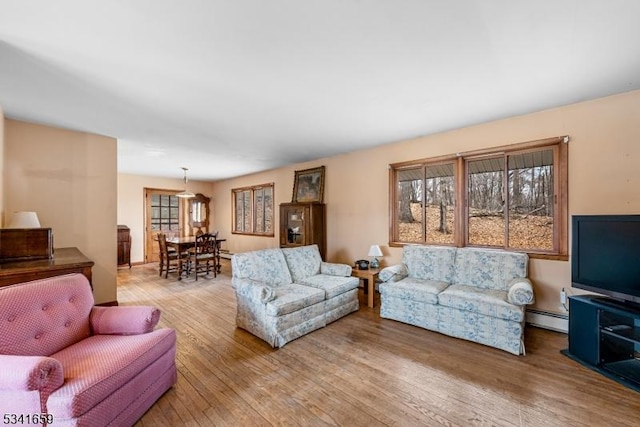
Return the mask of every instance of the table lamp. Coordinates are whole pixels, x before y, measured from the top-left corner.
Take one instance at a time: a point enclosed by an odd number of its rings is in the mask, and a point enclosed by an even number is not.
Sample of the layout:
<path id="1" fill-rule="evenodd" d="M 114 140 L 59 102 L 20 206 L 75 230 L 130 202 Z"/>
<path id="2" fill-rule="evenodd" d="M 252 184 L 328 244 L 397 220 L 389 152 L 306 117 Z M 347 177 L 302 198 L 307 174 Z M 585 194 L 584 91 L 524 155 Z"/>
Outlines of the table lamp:
<path id="1" fill-rule="evenodd" d="M 29 228 L 41 228 L 40 223 L 36 212 L 14 212 L 6 228 L 18 229 Z"/>
<path id="2" fill-rule="evenodd" d="M 372 245 L 369 250 L 368 255 L 369 256 L 373 257 L 373 259 L 371 262 L 371 267 L 377 269 L 380 265 L 379 260 L 376 258 L 384 256 L 379 245 Z"/>

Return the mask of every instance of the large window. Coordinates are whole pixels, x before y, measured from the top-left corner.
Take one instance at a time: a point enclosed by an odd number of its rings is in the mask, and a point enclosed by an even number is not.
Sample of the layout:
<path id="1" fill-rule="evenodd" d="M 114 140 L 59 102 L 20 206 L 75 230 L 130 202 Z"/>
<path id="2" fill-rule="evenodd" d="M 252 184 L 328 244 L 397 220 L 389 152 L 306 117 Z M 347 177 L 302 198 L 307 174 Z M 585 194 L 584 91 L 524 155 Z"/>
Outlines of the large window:
<path id="1" fill-rule="evenodd" d="M 272 183 L 263 185 L 241 188 L 232 190 L 234 219 L 233 217 L 233 233 L 240 234 L 246 234 L 266 236 L 274 236 L 273 217 L 273 204 L 274 186 Z"/>
<path id="2" fill-rule="evenodd" d="M 535 255 L 564 258 L 567 254 L 567 144 L 564 137 L 560 137 L 512 145 L 492 150 L 485 150 L 391 165 L 391 222 L 391 244 L 416 243 L 493 247 L 522 251 Z"/>

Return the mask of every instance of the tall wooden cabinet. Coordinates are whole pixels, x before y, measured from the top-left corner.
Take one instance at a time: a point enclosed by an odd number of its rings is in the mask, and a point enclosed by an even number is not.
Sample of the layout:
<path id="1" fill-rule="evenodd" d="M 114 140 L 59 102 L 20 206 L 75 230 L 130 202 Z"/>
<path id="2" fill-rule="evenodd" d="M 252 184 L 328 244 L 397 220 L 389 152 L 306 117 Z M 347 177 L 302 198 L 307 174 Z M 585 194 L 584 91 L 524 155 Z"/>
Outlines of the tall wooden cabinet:
<path id="1" fill-rule="evenodd" d="M 294 247 L 314 244 L 318 245 L 322 259 L 326 261 L 326 213 L 325 204 L 319 203 L 284 203 L 280 205 L 280 247 Z"/>
<path id="2" fill-rule="evenodd" d="M 131 242 L 130 229 L 125 225 L 118 225 L 118 237 L 117 248 L 118 252 L 117 257 L 117 262 L 118 266 L 128 264 L 129 268 L 131 268 L 130 252 L 131 250 Z"/>

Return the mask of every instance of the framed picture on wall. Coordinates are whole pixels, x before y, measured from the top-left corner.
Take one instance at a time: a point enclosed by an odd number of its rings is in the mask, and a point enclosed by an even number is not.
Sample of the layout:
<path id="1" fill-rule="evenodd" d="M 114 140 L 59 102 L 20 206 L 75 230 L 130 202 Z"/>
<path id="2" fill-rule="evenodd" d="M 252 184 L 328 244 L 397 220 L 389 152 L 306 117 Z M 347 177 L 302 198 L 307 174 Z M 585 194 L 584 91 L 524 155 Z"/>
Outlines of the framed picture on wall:
<path id="1" fill-rule="evenodd" d="M 309 202 L 316 202 L 323 203 L 323 201 L 325 166 L 320 166 L 320 167 L 297 171 L 295 171 L 295 175 L 292 202 L 296 203 Z"/>

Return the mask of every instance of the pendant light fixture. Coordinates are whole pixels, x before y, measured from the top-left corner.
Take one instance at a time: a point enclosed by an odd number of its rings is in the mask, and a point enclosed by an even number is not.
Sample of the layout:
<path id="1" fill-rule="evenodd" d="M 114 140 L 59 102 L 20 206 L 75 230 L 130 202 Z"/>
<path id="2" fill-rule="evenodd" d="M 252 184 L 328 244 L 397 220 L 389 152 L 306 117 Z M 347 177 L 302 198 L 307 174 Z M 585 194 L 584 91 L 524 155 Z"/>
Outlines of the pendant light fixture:
<path id="1" fill-rule="evenodd" d="M 193 193 L 188 191 L 187 186 L 188 180 L 187 176 L 187 172 L 188 168 L 184 167 L 182 167 L 182 168 L 184 172 L 184 180 L 185 186 L 184 191 L 181 192 L 175 195 L 178 197 L 183 198 L 191 198 L 195 197 L 195 193 L 194 195 Z"/>

